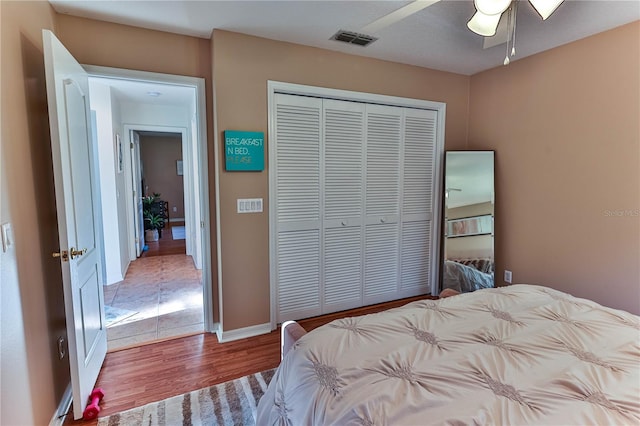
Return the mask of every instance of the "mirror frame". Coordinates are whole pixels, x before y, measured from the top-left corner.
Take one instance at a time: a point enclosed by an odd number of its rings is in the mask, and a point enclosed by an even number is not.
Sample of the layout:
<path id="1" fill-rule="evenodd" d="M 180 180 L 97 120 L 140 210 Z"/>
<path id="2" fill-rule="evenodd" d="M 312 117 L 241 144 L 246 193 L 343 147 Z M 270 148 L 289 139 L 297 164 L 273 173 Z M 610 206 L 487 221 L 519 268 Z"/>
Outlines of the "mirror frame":
<path id="1" fill-rule="evenodd" d="M 474 239 L 476 244 L 480 244 L 486 251 L 486 239 L 476 238 L 491 234 L 490 254 L 486 256 L 469 256 L 468 259 L 489 259 L 493 276 L 493 288 L 498 284 L 495 275 L 495 215 L 496 211 L 495 178 L 496 152 L 492 150 L 449 150 L 444 152 L 444 162 L 442 182 L 441 215 L 440 273 L 438 286 L 440 293 L 444 288 L 445 262 L 447 258 L 447 244 L 452 237 L 448 235 L 449 225 L 458 225 L 456 232 L 461 232 L 460 242 Z M 453 193 L 464 192 L 464 188 L 450 187 L 449 170 L 452 161 L 451 154 L 467 154 L 471 157 L 480 154 L 491 154 L 491 170 L 484 173 L 485 179 L 476 181 L 482 185 L 474 185 L 471 189 L 478 190 L 483 193 L 467 199 L 469 203 L 457 207 L 472 206 L 477 205 L 482 208 L 481 204 L 491 202 L 491 211 L 479 210 L 476 214 L 457 217 L 449 219 L 447 198 Z M 490 194 L 487 193 L 487 180 L 491 182 Z M 489 230 L 486 217 L 490 214 L 491 220 Z M 456 186 L 462 186 L 459 181 Z M 449 223 L 451 220 L 459 223 Z M 486 177 L 490 173 L 491 179 Z M 470 173 L 476 173 L 472 169 Z"/>

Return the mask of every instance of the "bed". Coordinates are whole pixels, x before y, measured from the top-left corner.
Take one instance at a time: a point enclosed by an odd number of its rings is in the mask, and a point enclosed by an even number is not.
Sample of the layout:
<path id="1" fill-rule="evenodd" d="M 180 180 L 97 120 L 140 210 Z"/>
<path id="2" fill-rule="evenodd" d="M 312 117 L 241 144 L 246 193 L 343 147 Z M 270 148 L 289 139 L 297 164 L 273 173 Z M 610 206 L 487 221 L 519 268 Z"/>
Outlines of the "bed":
<path id="1" fill-rule="evenodd" d="M 593 424 L 640 424 L 640 317 L 545 287 L 529 285 L 515 285 L 507 287 L 484 289 L 444 299 L 419 301 L 381 313 L 337 320 L 307 333 L 294 333 L 298 339 L 284 357 L 258 407 L 257 424 L 327 425 L 524 424 L 544 425 Z"/>

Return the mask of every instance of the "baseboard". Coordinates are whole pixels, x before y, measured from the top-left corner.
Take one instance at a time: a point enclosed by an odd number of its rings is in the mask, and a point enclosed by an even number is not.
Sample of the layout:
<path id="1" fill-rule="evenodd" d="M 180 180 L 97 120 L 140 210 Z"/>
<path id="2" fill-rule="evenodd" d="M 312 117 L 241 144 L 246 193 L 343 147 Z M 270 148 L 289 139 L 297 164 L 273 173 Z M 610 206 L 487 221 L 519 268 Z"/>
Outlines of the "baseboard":
<path id="1" fill-rule="evenodd" d="M 222 343 L 228 342 L 245 338 L 252 337 L 264 334 L 267 334 L 271 332 L 271 323 L 266 323 L 242 328 L 226 331 L 221 330 L 219 327 L 217 331 L 218 340 Z"/>
<path id="2" fill-rule="evenodd" d="M 169 222 L 171 223 L 172 222 L 183 222 L 186 220 L 183 218 L 170 218 Z"/>
<path id="3" fill-rule="evenodd" d="M 61 400 L 59 405 L 50 422 L 48 426 L 62 426 L 65 421 L 70 409 L 72 401 L 72 391 L 71 384 L 69 384 L 64 393 Z"/>

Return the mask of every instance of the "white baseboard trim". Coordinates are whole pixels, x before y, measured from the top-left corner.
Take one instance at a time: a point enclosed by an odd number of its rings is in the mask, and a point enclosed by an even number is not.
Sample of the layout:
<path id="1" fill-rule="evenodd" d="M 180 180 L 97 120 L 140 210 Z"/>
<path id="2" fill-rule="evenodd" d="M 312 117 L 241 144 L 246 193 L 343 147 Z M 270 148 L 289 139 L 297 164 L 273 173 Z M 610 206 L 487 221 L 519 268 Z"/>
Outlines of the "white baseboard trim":
<path id="1" fill-rule="evenodd" d="M 183 222 L 186 220 L 183 218 L 170 218 L 169 222 L 171 223 L 172 222 Z"/>
<path id="2" fill-rule="evenodd" d="M 71 384 L 69 384 L 65 391 L 58 407 L 51 420 L 49 424 L 51 426 L 61 426 L 64 424 L 67 415 L 71 406 L 72 400 L 72 391 Z"/>
<path id="3" fill-rule="evenodd" d="M 223 331 L 220 327 L 217 331 L 218 340 L 222 343 L 228 342 L 245 338 L 252 337 L 264 334 L 267 334 L 271 332 L 271 324 L 269 323 L 262 324 L 246 327 L 227 331 Z"/>

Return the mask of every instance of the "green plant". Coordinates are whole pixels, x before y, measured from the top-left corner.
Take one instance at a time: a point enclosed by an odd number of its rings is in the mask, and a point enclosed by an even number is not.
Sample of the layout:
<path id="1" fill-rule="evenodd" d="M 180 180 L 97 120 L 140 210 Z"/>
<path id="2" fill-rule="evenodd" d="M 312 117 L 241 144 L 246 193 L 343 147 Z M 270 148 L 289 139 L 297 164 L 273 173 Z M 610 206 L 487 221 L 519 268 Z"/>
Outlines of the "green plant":
<path id="1" fill-rule="evenodd" d="M 160 202 L 160 193 L 152 193 L 154 194 L 142 197 L 143 208 L 144 228 L 147 229 L 160 229 L 164 227 L 164 221 L 163 208 Z"/>
<path id="2" fill-rule="evenodd" d="M 149 211 L 144 213 L 145 229 L 154 229 L 158 230 L 164 227 L 164 218 L 162 215 L 153 213 Z"/>

